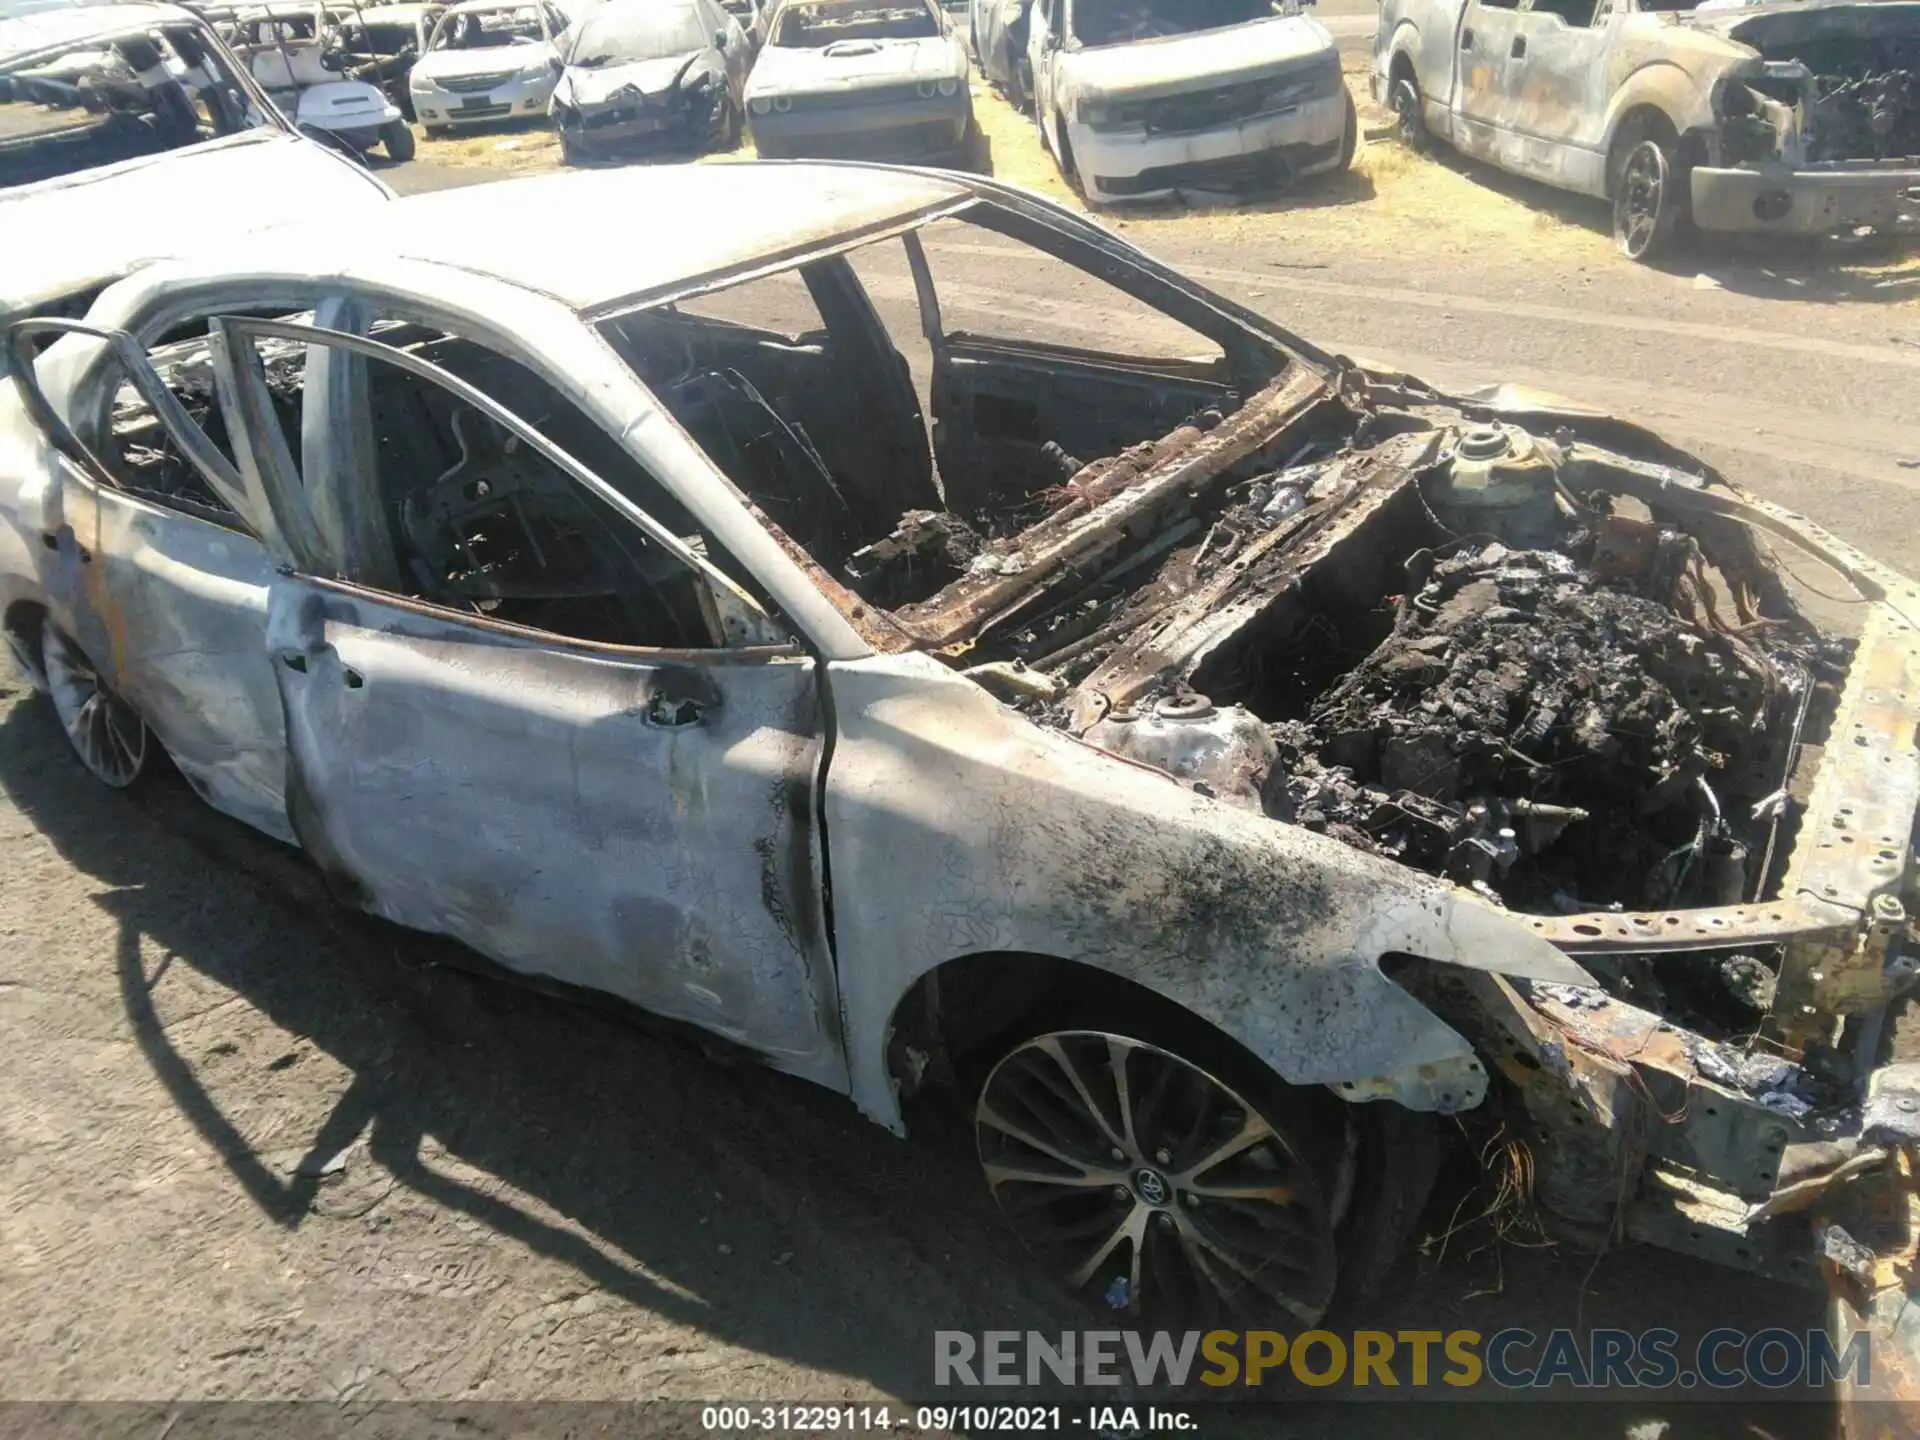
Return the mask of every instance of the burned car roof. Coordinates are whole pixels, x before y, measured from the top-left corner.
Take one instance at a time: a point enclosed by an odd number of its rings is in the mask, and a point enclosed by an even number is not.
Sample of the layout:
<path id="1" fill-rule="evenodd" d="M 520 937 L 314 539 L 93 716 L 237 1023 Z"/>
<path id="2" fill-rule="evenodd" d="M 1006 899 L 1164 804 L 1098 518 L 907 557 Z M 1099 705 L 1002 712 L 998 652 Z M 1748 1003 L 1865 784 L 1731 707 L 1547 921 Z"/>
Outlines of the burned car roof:
<path id="1" fill-rule="evenodd" d="M 684 165 L 545 176 L 404 198 L 398 222 L 374 235 L 350 224 L 311 226 L 235 242 L 221 257 L 237 267 L 284 272 L 309 248 L 329 258 L 322 265 L 350 264 L 354 256 L 424 260 L 479 272 L 537 291 L 583 311 L 614 305 L 751 265 L 803 252 L 835 239 L 876 232 L 970 197 L 968 184 L 930 173 L 873 166 L 765 163 L 754 165 Z M 682 222 L 652 228 L 641 240 L 624 227 L 581 227 L 571 236 L 564 264 L 555 264 L 551 247 L 555 215 L 627 213 L 680 217 Z"/>

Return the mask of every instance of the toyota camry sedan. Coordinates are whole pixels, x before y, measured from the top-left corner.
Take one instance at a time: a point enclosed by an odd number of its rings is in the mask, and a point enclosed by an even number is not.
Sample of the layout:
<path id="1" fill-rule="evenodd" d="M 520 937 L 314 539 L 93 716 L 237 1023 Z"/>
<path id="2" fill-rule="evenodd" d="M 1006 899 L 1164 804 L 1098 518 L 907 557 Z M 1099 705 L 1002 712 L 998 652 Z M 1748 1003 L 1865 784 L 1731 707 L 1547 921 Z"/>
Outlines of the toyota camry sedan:
<path id="1" fill-rule="evenodd" d="M 14 653 L 94 777 L 125 788 L 170 765 L 211 805 L 303 850 L 348 904 L 457 940 L 502 966 L 682 1020 L 904 1132 L 928 1105 L 958 1103 L 973 1128 L 983 1185 L 1035 1261 L 1106 1310 L 1304 1324 L 1383 1277 L 1422 1206 L 1445 1135 L 1504 1127 L 1534 1154 L 1534 1199 L 1572 1234 L 1637 1240 L 1818 1281 L 1836 1229 L 1868 1258 L 1835 1300 L 1835 1327 L 1896 1344 L 1915 1227 L 1882 1223 L 1910 1203 L 1917 1072 L 1882 1060 L 1882 1021 L 1915 968 L 1906 910 L 1920 782 L 1920 588 L 1629 421 L 1512 387 L 1458 394 L 1325 352 L 1056 205 L 979 178 L 863 165 L 740 164 L 566 174 L 407 199 L 390 227 L 312 224 L 157 261 L 104 290 L 83 319 L 33 318 L 7 331 L 16 385 L 0 409 L 0 611 Z M 567 264 L 550 261 L 557 215 L 699 215 L 700 225 L 573 226 Z M 1009 309 L 981 275 L 1045 270 L 1060 306 Z M 1816 620 L 1795 576 L 1851 601 Z"/>

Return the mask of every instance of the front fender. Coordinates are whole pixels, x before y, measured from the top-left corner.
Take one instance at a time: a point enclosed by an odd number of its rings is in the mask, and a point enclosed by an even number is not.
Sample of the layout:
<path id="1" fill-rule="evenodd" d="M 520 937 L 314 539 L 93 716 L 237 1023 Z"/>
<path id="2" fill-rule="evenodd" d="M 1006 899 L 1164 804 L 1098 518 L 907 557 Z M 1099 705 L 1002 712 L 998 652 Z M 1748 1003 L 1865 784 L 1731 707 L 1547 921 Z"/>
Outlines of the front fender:
<path id="1" fill-rule="evenodd" d="M 1514 976 L 1590 985 L 1586 972 L 1522 925 L 1458 889 L 1312 833 L 1196 795 L 1160 773 L 1129 764 L 1028 720 L 926 656 L 902 654 L 829 667 L 835 737 L 824 805 L 852 1098 L 868 1116 L 898 1129 L 899 1108 L 886 1065 L 887 1035 L 899 1003 L 919 978 L 946 961 L 987 951 L 1046 954 L 1096 967 L 1148 987 L 1233 1036 L 1289 1083 L 1335 1085 L 1353 1099 L 1390 1096 L 1415 1109 L 1451 1111 L 1479 1103 L 1486 1079 L 1467 1042 L 1379 971 L 1381 956 L 1400 952 Z"/>
<path id="2" fill-rule="evenodd" d="M 1606 112 L 1602 153 L 1610 156 L 1622 122 L 1636 110 L 1654 109 L 1665 115 L 1679 135 L 1712 127 L 1715 121 L 1709 93 L 1688 69 L 1675 62 L 1655 59 L 1632 71 L 1613 93 Z"/>

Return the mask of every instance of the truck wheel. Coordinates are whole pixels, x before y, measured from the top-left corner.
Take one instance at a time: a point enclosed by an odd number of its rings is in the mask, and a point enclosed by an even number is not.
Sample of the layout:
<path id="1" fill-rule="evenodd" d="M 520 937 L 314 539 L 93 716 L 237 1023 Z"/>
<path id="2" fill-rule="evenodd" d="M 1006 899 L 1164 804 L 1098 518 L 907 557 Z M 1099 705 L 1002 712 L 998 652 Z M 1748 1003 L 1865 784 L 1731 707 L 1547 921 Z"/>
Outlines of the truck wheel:
<path id="1" fill-rule="evenodd" d="M 1314 1324 L 1333 1300 L 1339 1262 L 1334 1198 L 1351 1187 L 1339 1160 L 1349 1147 L 1328 1141 L 1326 1115 L 1340 1123 L 1345 1107 L 1323 1095 L 1221 1078 L 1221 1066 L 1119 1032 L 1059 1029 L 1017 1044 L 992 1068 L 974 1110 L 978 1155 L 997 1207 L 1035 1258 L 1074 1291 L 1106 1309 L 1173 1325 L 1225 1316 L 1294 1330 Z"/>
<path id="2" fill-rule="evenodd" d="M 1056 110 L 1055 121 L 1055 132 L 1058 138 L 1055 156 L 1063 178 L 1070 189 L 1084 198 L 1086 194 L 1083 178 L 1078 169 L 1067 127 L 1065 115 Z"/>
<path id="3" fill-rule="evenodd" d="M 1357 150 L 1359 135 L 1357 108 L 1350 92 L 1346 97 L 1343 128 L 1339 157 L 1334 173 L 1342 173 L 1350 170 Z"/>
<path id="4" fill-rule="evenodd" d="M 1431 136 L 1424 119 L 1423 104 L 1417 81 L 1409 74 L 1404 74 L 1393 82 L 1390 93 L 1391 107 L 1396 119 L 1396 136 L 1402 144 L 1415 151 L 1424 152 L 1429 148 Z"/>
<path id="5" fill-rule="evenodd" d="M 410 126 L 402 119 L 381 126 L 381 136 L 389 159 L 397 163 L 412 160 L 416 152 L 416 139 Z"/>
<path id="6" fill-rule="evenodd" d="M 1613 235 L 1622 254 L 1637 262 L 1649 262 L 1670 252 L 1687 215 L 1689 176 L 1686 168 L 1679 160 L 1676 146 L 1667 137 L 1642 130 L 1623 138 L 1613 191 Z"/>

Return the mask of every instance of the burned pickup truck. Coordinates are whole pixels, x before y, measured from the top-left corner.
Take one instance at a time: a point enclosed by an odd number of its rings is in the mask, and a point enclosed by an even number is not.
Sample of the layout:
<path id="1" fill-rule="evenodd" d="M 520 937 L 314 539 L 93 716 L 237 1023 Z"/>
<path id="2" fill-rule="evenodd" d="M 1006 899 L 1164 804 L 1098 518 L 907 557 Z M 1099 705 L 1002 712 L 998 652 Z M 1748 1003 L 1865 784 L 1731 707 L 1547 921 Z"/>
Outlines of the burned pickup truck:
<path id="1" fill-rule="evenodd" d="M 1805 235 L 1901 225 L 1920 216 L 1920 5 L 1901 0 L 1779 0 L 1749 5 L 1627 0 L 1383 0 L 1372 62 L 1373 96 L 1395 110 L 1402 137 L 1418 146 L 1433 137 L 1511 171 L 1612 202 L 1616 243 L 1633 260 L 1654 259 L 1687 230 Z"/>
<path id="2" fill-rule="evenodd" d="M 514 971 L 610 994 L 703 1029 L 901 1129 L 917 1106 L 956 1094 L 972 1119 L 986 1186 L 1041 1263 L 1113 1309 L 1304 1323 L 1381 1276 L 1428 1194 L 1444 1115 L 1503 1123 L 1533 1157 L 1537 1202 L 1574 1238 L 1630 1237 L 1834 1289 L 1842 1325 L 1903 1300 L 1898 1268 L 1912 1258 L 1920 1067 L 1886 1063 L 1887 1013 L 1912 974 L 1911 868 L 1920 783 L 1920 588 L 1626 421 L 1521 392 L 1450 394 L 1334 356 L 1179 275 L 1082 217 L 995 182 L 880 166 L 659 166 L 411 197 L 385 234 L 311 228 L 142 271 L 103 294 L 83 322 L 37 319 L 10 332 L 20 388 L 0 417 L 20 469 L 0 473 L 0 513 L 36 572 L 4 617 L 16 650 L 96 777 L 128 786 L 164 753 L 209 803 L 305 849 L 342 897 L 392 921 L 453 936 Z M 956 264 L 985 254 L 989 271 L 1045 267 L 1101 320 L 1104 349 L 1028 328 Z M 713 226 L 585 232 L 560 272 L 532 239 L 561 211 L 708 214 Z"/>

